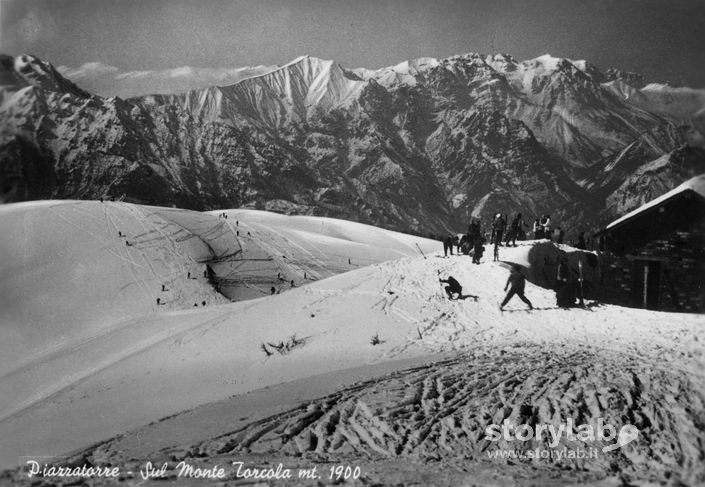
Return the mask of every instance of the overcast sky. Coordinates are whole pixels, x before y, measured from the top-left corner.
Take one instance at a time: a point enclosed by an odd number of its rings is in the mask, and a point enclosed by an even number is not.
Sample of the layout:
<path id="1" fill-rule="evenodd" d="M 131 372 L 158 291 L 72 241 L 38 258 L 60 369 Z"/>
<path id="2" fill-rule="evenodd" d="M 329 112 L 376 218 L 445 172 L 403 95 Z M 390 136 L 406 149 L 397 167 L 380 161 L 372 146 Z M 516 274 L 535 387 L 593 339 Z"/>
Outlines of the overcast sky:
<path id="1" fill-rule="evenodd" d="M 303 54 L 334 60 L 347 67 L 378 68 L 421 56 L 443 57 L 470 52 L 507 53 L 522 61 L 548 53 L 558 57 L 589 60 L 602 69 L 612 67 L 644 73 L 648 80 L 705 88 L 705 0 L 263 0 L 0 0 L 0 52 L 13 55 L 29 52 L 55 65 L 83 86 L 107 94 L 126 94 L 126 86 L 140 79 L 140 87 L 151 84 L 157 89 L 162 78 L 198 84 L 227 80 L 231 69 L 246 66 L 283 64 Z"/>

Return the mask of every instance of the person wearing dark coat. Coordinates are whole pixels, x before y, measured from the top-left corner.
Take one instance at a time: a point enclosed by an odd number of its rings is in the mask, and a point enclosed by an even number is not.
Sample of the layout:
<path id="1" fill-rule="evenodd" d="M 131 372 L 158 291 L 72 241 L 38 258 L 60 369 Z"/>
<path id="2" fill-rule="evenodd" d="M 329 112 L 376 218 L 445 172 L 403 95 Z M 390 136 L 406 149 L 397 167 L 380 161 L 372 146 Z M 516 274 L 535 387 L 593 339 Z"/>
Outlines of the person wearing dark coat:
<path id="1" fill-rule="evenodd" d="M 573 306 L 575 302 L 575 292 L 573 283 L 571 282 L 570 269 L 567 257 L 563 257 L 561 260 L 557 270 L 556 297 L 557 306 L 565 308 Z"/>
<path id="2" fill-rule="evenodd" d="M 498 217 L 496 220 L 496 226 L 495 241 L 494 239 L 495 246 L 502 246 L 502 241 L 506 227 L 507 222 L 505 217 L 498 213 Z"/>
<path id="3" fill-rule="evenodd" d="M 475 264 L 480 264 L 480 259 L 482 258 L 484 251 L 484 243 L 485 239 L 480 236 L 476 236 L 474 243 L 474 249 L 472 262 Z"/>
<path id="4" fill-rule="evenodd" d="M 550 215 L 543 215 L 540 221 L 541 227 L 542 225 L 543 234 L 543 238 L 550 240 L 551 240 L 550 219 Z"/>
<path id="5" fill-rule="evenodd" d="M 444 256 L 447 256 L 449 251 L 451 256 L 453 255 L 453 237 L 449 235 L 444 238 L 443 242 L 444 252 Z"/>
<path id="6" fill-rule="evenodd" d="M 473 243 L 469 240 L 467 235 L 463 235 L 459 243 L 459 250 L 458 255 L 462 254 L 467 255 L 469 254 L 471 248 Z"/>
<path id="7" fill-rule="evenodd" d="M 516 247 L 516 239 L 520 231 L 524 225 L 521 213 L 518 213 L 516 217 L 513 220 L 510 227 L 505 244 L 509 246 L 511 240 L 513 246 Z"/>
<path id="8" fill-rule="evenodd" d="M 447 276 L 449 277 L 445 280 L 439 279 L 439 282 L 449 284 L 444 289 L 447 294 L 449 299 L 453 300 L 453 294 L 457 294 L 459 300 L 462 296 L 462 287 L 456 279 L 451 276 Z"/>
<path id="9" fill-rule="evenodd" d="M 533 306 L 529 299 L 525 297 L 524 293 L 525 285 L 525 278 L 521 271 L 521 269 L 518 265 L 514 265 L 511 269 L 507 282 L 504 289 L 506 292 L 509 287 L 509 290 L 504 299 L 500 305 L 500 311 L 503 311 L 503 307 L 508 303 L 511 298 L 515 295 L 519 296 L 520 299 L 529 306 L 529 309 L 533 309 Z"/>
<path id="10" fill-rule="evenodd" d="M 494 245 L 496 237 L 497 225 L 497 221 L 499 214 L 497 214 L 493 219 L 491 224 L 491 228 L 490 245 Z"/>
<path id="11" fill-rule="evenodd" d="M 481 226 L 479 220 L 473 219 L 470 224 L 468 229 L 468 233 L 467 234 L 470 240 L 470 242 L 474 242 L 475 238 L 480 235 L 481 235 Z"/>
<path id="12" fill-rule="evenodd" d="M 578 239 L 577 248 L 583 250 L 587 249 L 587 246 L 585 238 L 585 232 L 580 232 Z"/>

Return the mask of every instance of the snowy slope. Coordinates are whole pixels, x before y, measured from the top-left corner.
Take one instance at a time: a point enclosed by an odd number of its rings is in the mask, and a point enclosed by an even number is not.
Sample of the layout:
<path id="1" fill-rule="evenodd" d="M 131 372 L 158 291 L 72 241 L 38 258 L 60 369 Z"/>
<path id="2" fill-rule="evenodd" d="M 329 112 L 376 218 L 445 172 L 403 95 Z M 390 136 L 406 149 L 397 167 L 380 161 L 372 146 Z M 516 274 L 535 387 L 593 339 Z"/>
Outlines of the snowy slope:
<path id="1" fill-rule="evenodd" d="M 0 206 L 2 260 L 0 262 L 0 377 L 0 417 L 1 421 L 148 346 L 191 326 L 194 322 L 160 317 L 171 311 L 209 307 L 231 302 L 214 289 L 217 284 L 225 294 L 239 300 L 267 295 L 274 284 L 281 293 L 318 279 L 387 259 L 420 253 L 415 244 L 427 251 L 437 248 L 437 242 L 332 219 L 295 218 L 250 211 L 232 211 L 229 220 L 212 214 L 115 202 L 44 201 Z M 241 218 L 242 237 L 237 237 L 237 218 Z"/>
<path id="2" fill-rule="evenodd" d="M 179 302 L 186 309 L 154 312 L 136 296 L 128 296 L 122 306 L 138 303 L 132 315 L 110 326 L 77 328 L 71 346 L 58 347 L 47 354 L 40 346 L 20 370 L 3 364 L 0 386 L 4 415 L 0 422 L 0 437 L 13 439 L 2 443 L 0 454 L 3 465 L 17 464 L 19 455 L 57 455 L 197 406 L 269 386 L 358 366 L 443 352 L 487 352 L 503 348 L 535 346 L 574 353 L 589 348 L 597 353 L 663 359 L 696 385 L 702 385 L 702 317 L 690 315 L 665 314 L 607 306 L 594 306 L 586 310 L 567 311 L 555 308 L 553 292 L 528 284 L 527 294 L 538 310 L 529 314 L 516 298 L 503 314 L 497 307 L 508 272 L 504 264 L 487 262 L 475 267 L 467 257 L 413 256 L 412 238 L 340 221 L 285 217 L 258 212 L 230 210 L 227 220 L 210 215 L 217 222 L 250 229 L 251 238 L 278 245 L 278 251 L 296 257 L 301 266 L 307 251 L 312 270 L 321 264 L 321 246 L 329 251 L 340 247 L 346 256 L 359 236 L 370 257 L 397 247 L 409 256 L 361 268 L 273 296 L 231 304 L 209 303 L 207 307 L 190 308 L 191 294 Z M 140 436 L 139 444 L 189 444 L 199 438 L 183 436 L 183 430 L 194 431 L 194 421 L 232 424 L 231 417 L 187 417 L 185 425 L 177 415 L 167 428 L 175 436 Z M 171 216 L 169 222 L 204 216 L 196 213 L 119 204 L 82 203 L 83 210 L 96 208 L 102 218 L 137 209 Z M 478 298 L 447 302 L 437 277 L 452 274 L 464 285 L 464 293 Z M 532 265 L 533 244 L 502 250 L 502 260 Z M 54 235 L 63 237 L 65 246 L 78 245 L 90 238 L 71 227 L 55 228 Z M 78 294 L 100 280 L 100 274 L 82 279 L 70 299 L 79 311 L 85 304 Z M 27 347 L 11 335 L 2 338 L 4 352 Z M 102 272 L 115 272 L 119 264 L 103 256 Z M 174 245 L 172 239 L 159 237 L 150 251 Z M 106 224 L 85 218 L 82 223 L 94 233 Z M 292 344 L 293 335 L 298 340 L 286 354 L 275 351 L 279 343 Z M 147 261 L 151 255 L 145 247 L 138 254 Z M 18 266 L 18 283 L 26 277 Z M 204 222 L 192 219 L 191 230 Z M 178 258 L 163 259 L 175 267 Z M 130 216 L 144 225 L 145 217 Z M 370 342 L 375 335 L 381 342 L 375 346 Z M 280 241 L 275 241 L 273 229 L 278 229 Z M 306 251 L 300 247 L 306 241 L 311 247 Z M 63 203 L 66 210 L 77 203 Z M 429 251 L 438 243 L 427 242 Z"/>
<path id="3" fill-rule="evenodd" d="M 77 337 L 84 338 L 108 328 L 118 321 L 128 318 L 182 307 L 184 302 L 226 303 L 226 299 L 216 293 L 202 278 L 205 266 L 198 261 L 210 257 L 210 249 L 201 239 L 146 207 L 111 202 L 43 201 L 0 206 L 0 219 L 3 225 L 0 242 L 3 257 L 0 270 L 2 276 L 0 316 L 3 350 L 0 356 L 0 368 L 6 372 L 24 366 L 36 354 L 43 354 L 62 346 L 71 346 Z M 187 279 L 189 272 L 202 279 Z M 183 212 L 195 217 L 200 217 L 196 212 Z M 159 296 L 163 305 L 157 307 L 156 300 Z M 169 291 L 160 291 L 163 283 Z"/>

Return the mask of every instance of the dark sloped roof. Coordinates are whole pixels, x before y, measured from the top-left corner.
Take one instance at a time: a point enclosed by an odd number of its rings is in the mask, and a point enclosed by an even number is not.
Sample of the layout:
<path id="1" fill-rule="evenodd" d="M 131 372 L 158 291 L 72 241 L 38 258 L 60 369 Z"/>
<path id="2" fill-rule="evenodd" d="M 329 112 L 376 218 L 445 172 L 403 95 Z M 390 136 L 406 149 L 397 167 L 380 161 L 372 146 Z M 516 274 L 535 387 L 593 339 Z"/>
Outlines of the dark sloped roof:
<path id="1" fill-rule="evenodd" d="M 687 191 L 692 191 L 699 195 L 705 200 L 705 174 L 691 178 L 672 190 L 630 212 L 608 224 L 603 231 L 598 233 L 604 233 L 617 227 L 629 220 L 653 208 L 657 207 Z"/>

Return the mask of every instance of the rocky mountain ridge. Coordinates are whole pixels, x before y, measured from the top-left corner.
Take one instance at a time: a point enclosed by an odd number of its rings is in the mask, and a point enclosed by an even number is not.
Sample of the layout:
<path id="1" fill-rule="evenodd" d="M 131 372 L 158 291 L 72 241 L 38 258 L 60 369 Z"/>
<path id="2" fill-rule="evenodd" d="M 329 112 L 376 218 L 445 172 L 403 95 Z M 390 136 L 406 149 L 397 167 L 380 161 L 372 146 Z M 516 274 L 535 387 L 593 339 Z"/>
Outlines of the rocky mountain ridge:
<path id="1" fill-rule="evenodd" d="M 610 71 L 603 73 L 590 63 L 544 56 L 520 62 L 508 55 L 467 54 L 443 59 L 420 58 L 377 70 L 347 69 L 337 63 L 304 55 L 280 67 L 229 86 L 213 87 L 177 95 L 150 95 L 127 99 L 92 96 L 61 76 L 50 64 L 31 56 L 0 58 L 0 166 L 4 201 L 46 198 L 94 198 L 111 196 L 137 202 L 200 209 L 251 207 L 285 212 L 340 217 L 404 231 L 427 232 L 464 231 L 470 215 L 486 219 L 498 211 L 512 214 L 521 210 L 527 220 L 546 212 L 569 227 L 595 227 L 637 203 L 630 183 L 642 188 L 654 180 L 661 186 L 676 185 L 690 175 L 705 171 L 698 103 L 704 100 L 701 91 L 647 87 L 636 75 Z"/>

